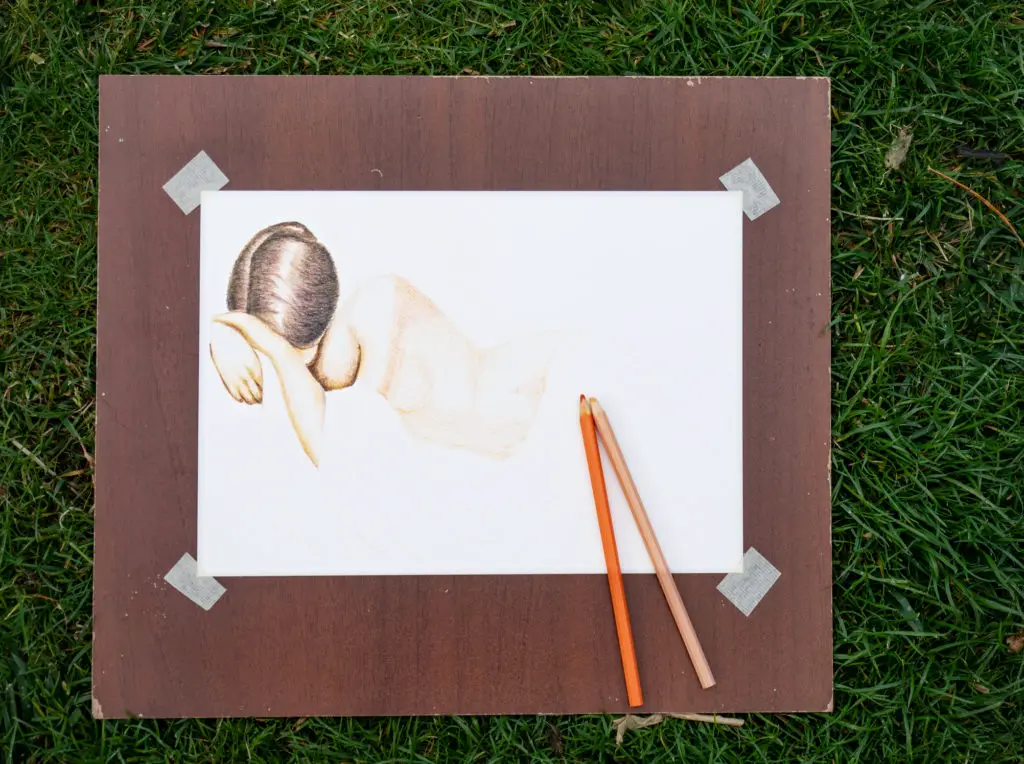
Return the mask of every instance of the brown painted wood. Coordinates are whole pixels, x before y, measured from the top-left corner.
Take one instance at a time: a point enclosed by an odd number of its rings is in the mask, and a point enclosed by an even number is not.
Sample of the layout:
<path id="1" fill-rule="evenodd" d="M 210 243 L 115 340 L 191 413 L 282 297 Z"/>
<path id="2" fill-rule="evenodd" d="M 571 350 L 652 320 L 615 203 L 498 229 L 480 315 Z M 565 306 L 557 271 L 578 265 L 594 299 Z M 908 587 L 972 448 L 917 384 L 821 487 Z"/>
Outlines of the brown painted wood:
<path id="1" fill-rule="evenodd" d="M 101 80 L 97 451 L 94 625 L 95 710 L 104 717 L 623 712 L 628 709 L 604 576 L 561 576 L 226 579 L 227 594 L 207 613 L 165 584 L 162 576 L 196 541 L 197 369 L 199 214 L 184 216 L 160 188 L 193 154 L 205 149 L 230 179 L 229 189 L 719 189 L 718 176 L 752 156 L 783 203 L 744 228 L 745 544 L 755 546 L 782 571 L 781 579 L 748 619 L 715 591 L 720 575 L 676 577 L 719 684 L 701 691 L 654 575 L 626 577 L 647 711 L 820 711 L 832 708 L 829 447 L 829 83 L 812 79 L 145 77 L 106 77 Z"/>

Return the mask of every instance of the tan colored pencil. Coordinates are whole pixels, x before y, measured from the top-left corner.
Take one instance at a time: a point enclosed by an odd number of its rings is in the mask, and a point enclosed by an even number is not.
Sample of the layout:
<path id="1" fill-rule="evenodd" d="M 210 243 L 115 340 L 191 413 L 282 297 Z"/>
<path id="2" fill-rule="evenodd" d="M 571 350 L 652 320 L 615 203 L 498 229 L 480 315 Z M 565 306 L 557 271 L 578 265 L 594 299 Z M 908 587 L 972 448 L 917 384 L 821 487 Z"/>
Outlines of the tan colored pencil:
<path id="1" fill-rule="evenodd" d="M 604 444 L 656 572 L 657 577 L 679 632 L 703 689 L 708 689 L 716 683 L 682 599 L 655 535 L 654 531 L 607 416 L 597 400 L 590 397 L 590 406 L 599 435 Z"/>

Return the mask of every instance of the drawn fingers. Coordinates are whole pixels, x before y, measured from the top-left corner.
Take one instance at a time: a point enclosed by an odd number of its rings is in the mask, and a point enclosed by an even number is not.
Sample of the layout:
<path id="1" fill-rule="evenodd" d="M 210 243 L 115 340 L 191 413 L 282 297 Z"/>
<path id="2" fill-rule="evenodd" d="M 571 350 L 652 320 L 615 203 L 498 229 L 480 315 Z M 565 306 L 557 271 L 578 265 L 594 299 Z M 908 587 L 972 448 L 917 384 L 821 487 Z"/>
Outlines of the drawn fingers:
<path id="1" fill-rule="evenodd" d="M 243 397 L 248 404 L 262 403 L 262 391 L 261 386 L 257 384 L 256 380 L 250 377 L 243 377 L 241 386 L 243 391 Z"/>
<path id="2" fill-rule="evenodd" d="M 247 404 L 251 405 L 255 404 L 255 401 L 248 389 L 243 383 L 240 387 L 240 392 L 242 401 Z"/>
<path id="3" fill-rule="evenodd" d="M 262 384 L 255 377 L 249 367 L 237 367 L 222 373 L 221 378 L 225 388 L 234 400 L 252 405 L 262 403 Z"/>
<path id="4" fill-rule="evenodd" d="M 246 363 L 245 367 L 251 383 L 255 385 L 254 393 L 259 393 L 260 398 L 262 394 L 263 383 L 262 366 L 257 355 L 253 352 L 250 358 Z"/>

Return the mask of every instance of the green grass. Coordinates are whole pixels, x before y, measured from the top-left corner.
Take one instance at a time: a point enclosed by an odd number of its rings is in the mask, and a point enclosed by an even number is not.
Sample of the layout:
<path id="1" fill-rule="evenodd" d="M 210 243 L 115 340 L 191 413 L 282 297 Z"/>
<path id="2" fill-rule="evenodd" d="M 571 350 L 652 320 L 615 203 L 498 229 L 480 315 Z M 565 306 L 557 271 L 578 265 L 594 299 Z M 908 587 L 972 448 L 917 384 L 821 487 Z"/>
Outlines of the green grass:
<path id="1" fill-rule="evenodd" d="M 409 2 L 125 2 L 0 2 L 0 502 L 0 761 L 646 761 L 1023 761 L 1024 652 L 1012 655 L 1005 640 L 1024 626 L 1024 251 L 997 215 L 953 184 L 927 171 L 929 165 L 973 187 L 1024 230 L 1024 10 L 1011 0 L 778 2 Z M 498 74 L 632 74 L 826 75 L 833 78 L 833 444 L 836 711 L 833 715 L 751 716 L 741 730 L 672 720 L 631 734 L 616 748 L 607 717 L 92 722 L 89 711 L 94 400 L 97 78 L 102 73 L 457 73 L 467 71 Z M 883 156 L 899 127 L 912 128 L 914 139 L 907 162 L 896 172 L 884 169 Z M 1011 152 L 1015 157 L 1000 167 L 954 156 L 959 143 Z"/>

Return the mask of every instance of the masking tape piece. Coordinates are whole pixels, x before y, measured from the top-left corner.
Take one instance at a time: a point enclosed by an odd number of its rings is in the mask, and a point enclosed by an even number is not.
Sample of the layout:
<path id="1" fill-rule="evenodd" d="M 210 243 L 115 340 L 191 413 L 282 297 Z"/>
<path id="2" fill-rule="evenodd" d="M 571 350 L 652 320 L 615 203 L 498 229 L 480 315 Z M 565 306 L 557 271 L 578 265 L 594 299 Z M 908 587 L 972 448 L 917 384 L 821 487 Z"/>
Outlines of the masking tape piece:
<path id="1" fill-rule="evenodd" d="M 741 191 L 743 196 L 743 210 L 751 222 L 780 204 L 779 199 L 752 159 L 748 158 L 739 165 L 720 177 L 720 181 L 729 191 Z"/>
<path id="2" fill-rule="evenodd" d="M 759 603 L 780 577 L 782 573 L 755 549 L 751 547 L 743 556 L 743 573 L 730 573 L 716 586 L 719 592 L 748 617 Z"/>
<path id="3" fill-rule="evenodd" d="M 165 581 L 208 612 L 226 591 L 225 587 L 212 577 L 202 576 L 197 575 L 197 562 L 189 553 L 185 553 L 165 576 Z"/>
<path id="4" fill-rule="evenodd" d="M 164 190 L 186 215 L 191 213 L 200 204 L 202 191 L 217 191 L 230 181 L 204 151 L 201 151 L 191 160 L 163 186 Z"/>

